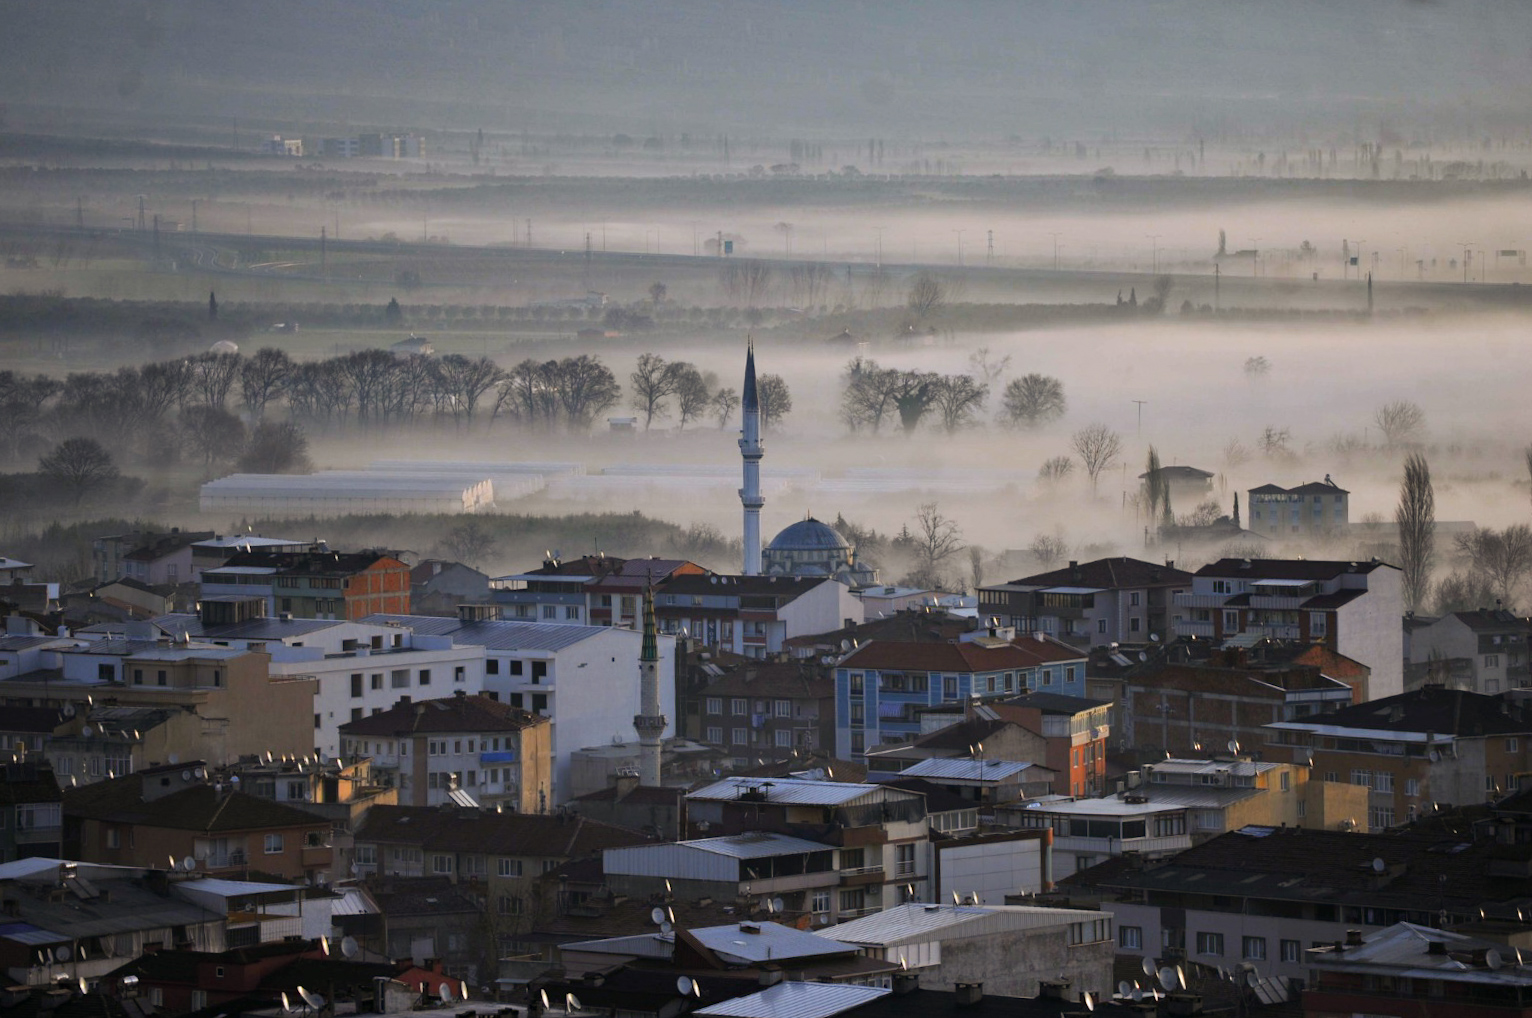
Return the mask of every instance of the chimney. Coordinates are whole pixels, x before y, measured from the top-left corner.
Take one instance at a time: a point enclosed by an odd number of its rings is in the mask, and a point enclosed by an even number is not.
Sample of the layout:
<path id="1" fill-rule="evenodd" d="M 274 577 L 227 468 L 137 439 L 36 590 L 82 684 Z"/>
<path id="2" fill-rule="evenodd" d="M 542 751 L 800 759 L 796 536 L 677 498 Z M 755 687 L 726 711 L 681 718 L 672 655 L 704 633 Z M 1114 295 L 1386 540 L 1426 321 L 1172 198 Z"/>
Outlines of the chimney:
<path id="1" fill-rule="evenodd" d="M 915 992 L 919 987 L 919 977 L 918 973 L 902 970 L 893 974 L 892 987 L 894 996 L 903 996 Z"/>
<path id="2" fill-rule="evenodd" d="M 758 985 L 763 988 L 775 985 L 783 981 L 784 973 L 781 966 L 773 964 L 762 964 L 759 970 Z"/>
<path id="3" fill-rule="evenodd" d="M 1061 1001 L 1067 1001 L 1070 983 L 1066 978 L 1057 980 L 1043 980 L 1039 984 L 1038 998 L 1043 999 Z"/>
<path id="4" fill-rule="evenodd" d="M 1346 934 L 1345 946 L 1350 947 L 1357 947 L 1363 945 L 1363 939 L 1362 932 L 1358 929 L 1347 929 Z"/>
<path id="5" fill-rule="evenodd" d="M 631 769 L 627 769 L 615 775 L 615 786 L 616 792 L 615 799 L 619 802 L 623 800 L 640 786 L 640 776 Z"/>
<path id="6" fill-rule="evenodd" d="M 966 1007 L 979 1004 L 983 999 L 983 982 L 957 982 L 954 987 L 957 1005 Z"/>

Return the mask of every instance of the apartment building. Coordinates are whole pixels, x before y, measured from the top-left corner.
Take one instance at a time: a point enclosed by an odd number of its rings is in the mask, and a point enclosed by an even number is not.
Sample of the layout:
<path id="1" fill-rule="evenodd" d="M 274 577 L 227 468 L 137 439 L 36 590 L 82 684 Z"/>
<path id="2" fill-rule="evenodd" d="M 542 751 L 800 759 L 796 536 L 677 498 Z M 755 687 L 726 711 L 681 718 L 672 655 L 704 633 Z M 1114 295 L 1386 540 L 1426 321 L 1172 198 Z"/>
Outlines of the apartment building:
<path id="1" fill-rule="evenodd" d="M 235 552 L 221 567 L 202 571 L 201 580 L 204 596 L 264 597 L 266 604 L 265 615 L 317 619 L 338 619 L 356 621 L 375 613 L 409 614 L 411 586 L 409 566 L 385 552 L 335 553 L 321 543 L 300 552 L 257 550 Z"/>
<path id="2" fill-rule="evenodd" d="M 1151 636 L 1164 641 L 1172 631 L 1176 613 L 1174 598 L 1192 587 L 1192 574 L 1168 564 L 1164 565 L 1116 556 L 1083 563 L 1072 561 L 1065 567 L 978 589 L 980 617 L 998 617 L 1002 623 L 1024 632 L 1040 631 L 1069 644 L 1084 648 L 1148 642 Z"/>
<path id="3" fill-rule="evenodd" d="M 1377 560 L 1363 562 L 1225 558 L 1196 571 L 1190 591 L 1174 597 L 1175 610 L 1182 618 L 1175 622 L 1175 634 L 1240 646 L 1270 640 L 1320 643 L 1370 669 L 1366 698 L 1377 700 L 1403 691 L 1403 602 L 1400 569 Z"/>
<path id="4" fill-rule="evenodd" d="M 1293 539 L 1319 537 L 1348 530 L 1349 524 L 1349 492 L 1339 487 L 1326 475 L 1323 482 L 1310 482 L 1291 488 L 1268 484 L 1247 491 L 1248 528 L 1253 532 L 1271 539 Z"/>
<path id="5" fill-rule="evenodd" d="M 1411 618 L 1406 684 L 1411 688 L 1426 684 L 1444 685 L 1490 695 L 1512 690 L 1532 687 L 1532 666 L 1528 657 L 1529 622 L 1501 608 L 1453 612 L 1436 619 Z"/>

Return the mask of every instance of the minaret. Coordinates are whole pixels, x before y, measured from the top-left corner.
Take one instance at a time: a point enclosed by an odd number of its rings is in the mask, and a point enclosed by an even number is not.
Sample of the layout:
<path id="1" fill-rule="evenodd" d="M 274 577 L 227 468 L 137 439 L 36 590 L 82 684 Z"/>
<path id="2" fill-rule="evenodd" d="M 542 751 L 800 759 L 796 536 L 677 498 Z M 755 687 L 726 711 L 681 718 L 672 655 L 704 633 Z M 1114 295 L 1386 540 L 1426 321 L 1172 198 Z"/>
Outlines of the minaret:
<path id="1" fill-rule="evenodd" d="M 634 716 L 634 725 L 639 738 L 639 777 L 641 786 L 657 787 L 661 785 L 661 739 L 668 720 L 661 712 L 658 666 L 659 660 L 652 586 L 644 594 L 644 624 L 640 660 L 640 714 Z"/>
<path id="2" fill-rule="evenodd" d="M 752 340 L 748 346 L 742 398 L 742 426 L 739 444 L 743 460 L 743 486 L 739 492 L 743 508 L 743 575 L 759 575 L 761 571 L 760 511 L 765 501 L 760 488 L 760 461 L 764 454 L 764 447 L 760 439 L 760 411 L 757 390 Z"/>

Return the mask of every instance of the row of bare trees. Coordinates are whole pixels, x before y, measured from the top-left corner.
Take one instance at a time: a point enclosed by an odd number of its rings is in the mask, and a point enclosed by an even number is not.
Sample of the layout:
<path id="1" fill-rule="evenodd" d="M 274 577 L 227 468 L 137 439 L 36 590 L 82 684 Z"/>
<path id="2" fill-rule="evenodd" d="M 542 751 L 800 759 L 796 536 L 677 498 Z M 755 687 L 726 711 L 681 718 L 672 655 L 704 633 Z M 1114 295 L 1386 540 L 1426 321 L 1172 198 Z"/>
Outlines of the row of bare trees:
<path id="1" fill-rule="evenodd" d="M 849 361 L 842 375 L 841 417 L 851 431 L 879 432 L 884 423 L 896 420 L 906 434 L 914 433 L 925 420 L 933 419 L 950 434 L 979 423 L 999 370 L 986 370 L 981 358 L 975 372 L 944 375 L 934 372 L 881 367 L 876 361 L 859 357 Z M 1062 383 L 1058 379 L 1031 373 L 1008 383 L 1003 391 L 1000 421 L 1010 427 L 1036 428 L 1063 415 L 1066 405 Z"/>

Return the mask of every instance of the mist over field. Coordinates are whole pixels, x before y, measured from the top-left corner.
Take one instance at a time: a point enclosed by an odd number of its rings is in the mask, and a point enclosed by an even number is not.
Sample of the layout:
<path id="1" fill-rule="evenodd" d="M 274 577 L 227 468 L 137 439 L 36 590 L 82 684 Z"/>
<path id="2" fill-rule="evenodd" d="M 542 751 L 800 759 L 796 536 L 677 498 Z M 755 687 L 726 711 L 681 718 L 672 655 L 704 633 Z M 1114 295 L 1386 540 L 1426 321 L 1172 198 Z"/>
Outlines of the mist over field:
<path id="1" fill-rule="evenodd" d="M 740 387 L 746 336 L 792 401 L 767 432 L 765 536 L 808 514 L 892 538 L 933 501 L 1001 571 L 1030 571 L 1037 537 L 1054 536 L 1072 558 L 1111 553 L 1204 562 L 1239 543 L 1157 540 L 1161 513 L 1139 504 L 1147 455 L 1213 472 L 1212 506 L 1174 505 L 1173 515 L 1212 520 L 1252 487 L 1332 478 L 1351 492 L 1351 531 L 1315 546 L 1271 542 L 1266 554 L 1384 555 L 1406 453 L 1420 450 L 1433 463 L 1438 518 L 1503 529 L 1527 518 L 1527 208 L 1532 126 L 1523 98 L 1532 82 L 1532 10 L 1510 3 L 1077 3 L 963 4 L 615 3 L 80 3 L 10 6 L 0 48 L 0 393 L 15 425 L 1 450 L 7 539 L 32 541 L 50 520 L 85 528 L 104 516 L 221 530 L 255 522 L 201 512 L 198 485 L 250 466 L 258 429 L 291 425 L 302 446 L 272 470 L 360 470 L 379 460 L 576 462 L 588 478 L 496 501 L 504 536 L 480 568 L 519 570 L 553 544 L 598 546 L 605 523 L 560 524 L 572 514 L 642 513 L 714 569 L 738 568 L 737 413 L 718 392 Z M 930 399 L 913 417 L 857 418 L 852 365 L 971 395 L 956 411 Z M 613 393 L 573 412 L 507 396 L 518 376 L 547 395 L 564 383 L 531 368 L 586 358 L 608 373 Z M 99 442 L 119 476 L 110 490 L 55 491 L 39 460 L 75 436 Z M 707 402 L 683 411 L 672 393 L 645 428 L 632 376 L 646 354 L 694 371 Z M 345 525 L 353 538 L 436 555 L 443 523 Z M 392 402 L 370 408 L 362 362 L 414 334 L 429 341 L 427 357 L 377 368 Z M 1016 419 L 1005 391 L 1030 375 L 1061 385 L 1063 412 Z M 1074 444 L 1094 424 L 1120 441 L 1093 484 Z M 282 351 L 283 382 L 252 398 L 246 380 L 258 350 Z M 441 373 L 483 363 L 490 385 L 465 405 Z M 1410 433 L 1384 434 L 1379 411 L 1404 402 L 1420 412 Z M 682 481 L 601 481 L 602 474 L 669 466 Z M 607 420 L 639 412 L 637 432 L 614 433 Z M 1074 464 L 1061 480 L 1039 476 L 1059 456 Z M 207 360 L 217 341 L 235 344 L 236 360 Z M 972 587 L 973 575 L 952 563 L 946 584 Z M 889 552 L 884 579 L 898 579 L 908 565 Z M 929 306 L 915 300 L 924 280 L 940 292 Z"/>

